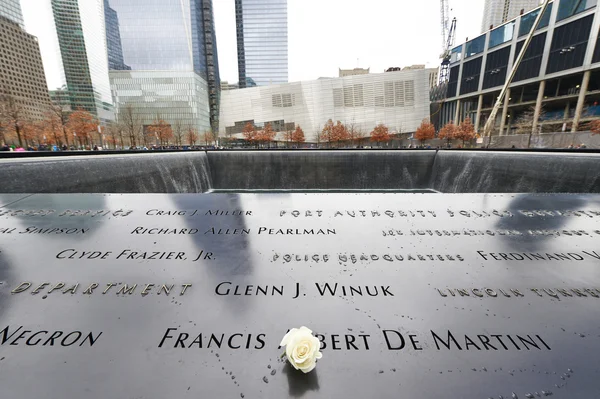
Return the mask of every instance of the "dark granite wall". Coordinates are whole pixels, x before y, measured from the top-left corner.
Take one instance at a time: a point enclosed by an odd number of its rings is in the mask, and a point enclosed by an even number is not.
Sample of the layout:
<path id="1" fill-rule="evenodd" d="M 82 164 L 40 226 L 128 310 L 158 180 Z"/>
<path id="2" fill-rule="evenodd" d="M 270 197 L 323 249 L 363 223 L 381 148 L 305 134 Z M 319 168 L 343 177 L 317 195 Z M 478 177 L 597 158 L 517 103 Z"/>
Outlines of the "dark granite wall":
<path id="1" fill-rule="evenodd" d="M 92 156 L 44 157 L 0 160 L 0 193 L 196 193 L 217 190 L 370 190 L 430 189 L 451 193 L 515 193 L 519 192 L 542 193 L 560 192 L 573 193 L 600 193 L 600 153 L 553 153 L 477 151 L 302 151 L 232 151 L 99 155 Z"/>
<path id="2" fill-rule="evenodd" d="M 207 155 L 202 152 L 188 153 L 136 154 L 29 158 L 0 160 L 0 193 L 195 193 L 207 191 L 211 186 Z"/>
<path id="3" fill-rule="evenodd" d="M 208 156 L 214 189 L 293 189 L 297 190 L 308 189 L 362 189 L 366 190 L 375 189 L 387 190 L 396 189 L 421 189 L 428 188 L 436 151 L 279 151 L 270 151 L 266 152 L 250 151 L 248 152 L 209 152 Z"/>
<path id="4" fill-rule="evenodd" d="M 600 154 L 509 152 L 484 151 L 480 152 L 439 151 L 436 156 L 430 187 L 438 191 L 450 193 L 600 193 Z"/>

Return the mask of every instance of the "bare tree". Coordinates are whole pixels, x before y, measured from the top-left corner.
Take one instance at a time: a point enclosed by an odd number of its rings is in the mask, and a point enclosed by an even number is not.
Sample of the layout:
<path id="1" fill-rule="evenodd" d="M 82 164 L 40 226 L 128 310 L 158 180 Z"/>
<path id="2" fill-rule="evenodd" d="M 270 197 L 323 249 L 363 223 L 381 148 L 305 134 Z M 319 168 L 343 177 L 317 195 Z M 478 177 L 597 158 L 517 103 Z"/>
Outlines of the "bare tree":
<path id="1" fill-rule="evenodd" d="M 69 119 L 70 112 L 70 108 L 66 106 L 62 105 L 58 103 L 52 103 L 49 108 L 48 114 L 52 118 L 53 122 L 59 126 L 67 146 L 69 145 L 69 135 L 68 131 L 67 126 Z"/>
<path id="2" fill-rule="evenodd" d="M 4 145 L 7 144 L 7 139 L 6 135 L 8 132 L 8 121 L 7 108 L 5 102 L 0 99 L 0 145 Z"/>
<path id="3" fill-rule="evenodd" d="M 347 130 L 349 139 L 350 139 L 351 145 L 358 144 L 359 144 L 361 140 L 365 138 L 366 136 L 365 132 L 357 125 L 353 122 L 350 122 L 352 123 L 346 125 Z"/>
<path id="4" fill-rule="evenodd" d="M 24 122 L 25 115 L 23 109 L 15 100 L 13 96 L 8 94 L 3 96 L 0 100 L 4 103 L 3 108 L 3 112 L 5 116 L 6 125 L 8 131 L 13 130 L 16 135 L 19 142 L 19 146 L 23 148 L 23 137 L 22 126 Z"/>
<path id="5" fill-rule="evenodd" d="M 107 128 L 108 142 L 113 145 L 113 149 L 117 150 L 116 149 L 119 138 L 121 135 L 121 149 L 123 148 L 122 139 L 121 129 L 117 123 L 112 123 L 107 126 Z"/>
<path id="6" fill-rule="evenodd" d="M 533 125 L 535 117 L 535 106 L 531 106 L 524 111 L 517 119 L 515 124 L 516 128 L 516 134 L 528 134 L 528 141 L 527 148 L 529 148 L 531 144 L 532 134 L 540 134 L 542 127 L 538 122 L 538 131 L 533 132 Z M 545 115 L 545 111 L 542 106 L 539 116 L 538 121 L 543 120 Z"/>
<path id="7" fill-rule="evenodd" d="M 181 148 L 183 140 L 185 134 L 184 130 L 181 125 L 181 122 L 178 120 L 176 120 L 173 127 L 173 135 L 177 146 Z"/>
<path id="8" fill-rule="evenodd" d="M 192 146 L 194 146 L 198 140 L 199 138 L 198 132 L 197 129 L 190 127 L 188 127 L 186 134 L 187 139 L 189 144 Z"/>
<path id="9" fill-rule="evenodd" d="M 123 128 L 130 141 L 131 145 L 135 147 L 139 144 L 142 145 L 140 138 L 143 133 L 142 128 L 141 119 L 137 112 L 137 111 L 131 103 L 127 103 L 119 112 L 119 122 Z"/>

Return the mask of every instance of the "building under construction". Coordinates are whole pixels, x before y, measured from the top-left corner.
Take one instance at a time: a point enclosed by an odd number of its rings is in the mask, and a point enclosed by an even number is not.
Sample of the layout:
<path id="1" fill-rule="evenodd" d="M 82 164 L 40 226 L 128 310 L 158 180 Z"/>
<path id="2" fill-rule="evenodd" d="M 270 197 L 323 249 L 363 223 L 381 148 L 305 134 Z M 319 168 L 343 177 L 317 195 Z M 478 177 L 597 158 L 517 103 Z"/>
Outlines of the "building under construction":
<path id="1" fill-rule="evenodd" d="M 492 134 L 497 135 L 569 131 L 574 132 L 587 130 L 588 122 L 600 116 L 600 10 L 597 6 L 597 0 L 554 0 L 547 8 L 511 84 L 496 118 Z M 432 90 L 432 120 L 438 129 L 450 121 L 460 124 L 467 116 L 471 118 L 478 132 L 482 132 L 498 96 L 542 7 L 531 11 L 452 49 L 448 81 Z"/>

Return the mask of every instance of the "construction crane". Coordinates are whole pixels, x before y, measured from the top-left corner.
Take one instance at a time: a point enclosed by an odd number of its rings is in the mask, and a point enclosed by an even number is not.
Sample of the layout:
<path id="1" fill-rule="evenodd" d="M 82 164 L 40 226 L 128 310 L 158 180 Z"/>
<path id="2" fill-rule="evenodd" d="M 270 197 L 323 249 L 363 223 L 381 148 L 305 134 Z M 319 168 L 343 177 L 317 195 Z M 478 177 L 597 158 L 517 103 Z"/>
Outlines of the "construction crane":
<path id="1" fill-rule="evenodd" d="M 455 41 L 456 25 L 457 21 L 454 17 L 450 23 L 450 21 L 448 0 L 440 0 L 441 12 L 442 42 L 442 53 L 440 57 L 442 61 L 440 69 L 439 80 L 439 84 L 445 83 L 449 77 L 449 66 L 451 59 L 451 51 Z"/>

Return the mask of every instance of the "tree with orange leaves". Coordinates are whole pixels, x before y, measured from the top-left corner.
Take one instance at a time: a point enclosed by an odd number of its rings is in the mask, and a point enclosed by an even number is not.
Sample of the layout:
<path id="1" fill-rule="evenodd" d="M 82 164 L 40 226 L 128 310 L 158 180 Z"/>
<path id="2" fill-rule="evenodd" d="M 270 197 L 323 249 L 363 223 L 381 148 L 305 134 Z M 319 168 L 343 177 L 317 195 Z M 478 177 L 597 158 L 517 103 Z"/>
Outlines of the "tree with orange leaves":
<path id="1" fill-rule="evenodd" d="M 261 131 L 257 132 L 256 137 L 256 141 L 263 144 L 272 142 L 274 139 L 276 135 L 276 133 L 273 129 L 271 123 L 267 123 Z"/>
<path id="2" fill-rule="evenodd" d="M 596 119 L 589 123 L 590 131 L 591 131 L 593 135 L 600 134 L 600 119 Z"/>
<path id="3" fill-rule="evenodd" d="M 465 142 L 473 140 L 475 136 L 475 130 L 470 118 L 468 116 L 459 126 L 455 135 L 457 139 L 463 140 L 463 147 L 465 144 Z"/>
<path id="4" fill-rule="evenodd" d="M 347 130 L 343 123 L 341 121 L 337 121 L 335 125 L 334 124 L 331 130 L 331 132 L 330 141 L 338 144 L 338 146 L 339 146 L 341 142 L 346 141 L 349 139 L 349 135 Z"/>
<path id="5" fill-rule="evenodd" d="M 423 145 L 425 141 L 433 139 L 435 136 L 435 129 L 434 125 L 430 123 L 428 119 L 423 119 L 421 125 L 417 129 L 415 133 L 415 138 L 421 142 L 421 145 Z"/>
<path id="6" fill-rule="evenodd" d="M 69 130 L 74 133 L 81 146 L 85 145 L 89 145 L 90 138 L 92 138 L 92 135 L 98 131 L 98 122 L 92 114 L 80 108 L 74 112 L 70 114 L 67 125 Z"/>
<path id="7" fill-rule="evenodd" d="M 63 141 L 67 139 L 67 135 L 65 134 L 66 126 L 63 126 L 62 121 L 59 117 L 54 111 L 51 110 L 45 113 L 44 130 L 47 137 L 53 137 L 53 140 L 56 145 L 61 145 Z"/>
<path id="8" fill-rule="evenodd" d="M 47 138 L 44 131 L 43 123 L 30 120 L 24 120 L 21 125 L 22 136 L 25 142 L 25 146 L 38 146 L 41 144 L 47 144 L 48 142 Z"/>
<path id="9" fill-rule="evenodd" d="M 298 126 L 297 124 L 296 128 L 291 135 L 291 140 L 292 142 L 297 144 L 304 143 L 305 141 L 305 136 L 303 131 L 299 124 Z"/>
<path id="10" fill-rule="evenodd" d="M 333 129 L 334 125 L 332 119 L 329 119 L 324 126 L 319 137 L 319 142 L 325 142 L 330 143 L 333 135 Z"/>
<path id="11" fill-rule="evenodd" d="M 391 140 L 391 136 L 390 136 L 388 127 L 383 124 L 378 124 L 371 133 L 371 141 L 379 143 L 386 143 L 390 141 Z"/>
<path id="12" fill-rule="evenodd" d="M 250 143 L 254 142 L 256 139 L 257 132 L 255 127 L 251 122 L 247 122 L 242 131 L 244 138 Z"/>
<path id="13" fill-rule="evenodd" d="M 451 121 L 448 123 L 439 131 L 438 136 L 439 139 L 446 140 L 448 148 L 450 146 L 450 142 L 456 137 L 457 129 L 458 129 L 456 125 Z"/>
<path id="14" fill-rule="evenodd" d="M 169 124 L 158 115 L 157 118 L 153 121 L 153 125 L 149 126 L 147 129 L 150 133 L 154 134 L 155 138 L 159 141 L 161 147 L 169 144 L 169 142 L 173 137 L 173 132 L 170 124 Z"/>

